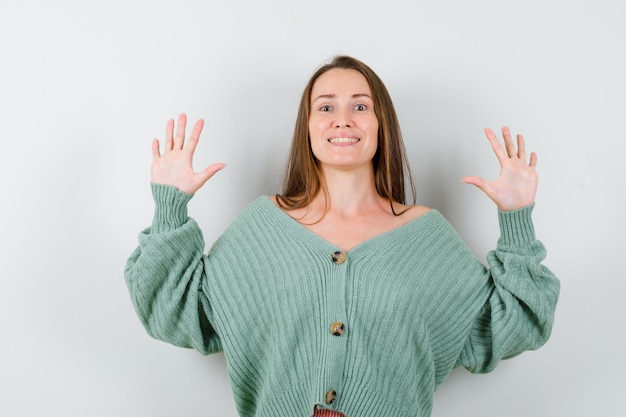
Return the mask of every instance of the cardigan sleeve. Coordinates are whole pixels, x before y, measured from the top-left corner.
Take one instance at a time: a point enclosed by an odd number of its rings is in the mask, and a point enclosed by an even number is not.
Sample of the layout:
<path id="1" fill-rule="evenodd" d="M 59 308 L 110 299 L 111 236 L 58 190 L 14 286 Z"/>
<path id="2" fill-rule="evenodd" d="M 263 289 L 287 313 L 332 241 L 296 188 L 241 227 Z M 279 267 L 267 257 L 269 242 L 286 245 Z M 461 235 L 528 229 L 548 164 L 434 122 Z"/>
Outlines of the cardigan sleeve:
<path id="1" fill-rule="evenodd" d="M 139 244 L 128 259 L 125 269 L 125 278 L 136 312 L 148 333 L 153 337 L 181 347 L 193 348 L 204 354 L 214 353 L 222 350 L 221 342 L 211 323 L 213 316 L 207 295 L 203 290 L 203 283 L 206 278 L 204 264 L 207 258 L 204 254 L 204 240 L 200 229 L 195 221 L 187 216 L 187 204 L 193 196 L 184 193 L 171 186 L 152 184 L 152 191 L 155 203 L 155 212 L 152 225 L 139 234 Z"/>
<path id="2" fill-rule="evenodd" d="M 540 263 L 546 258 L 546 250 L 542 243 L 536 239 L 531 214 L 534 205 L 532 205 L 513 211 L 498 211 L 501 234 L 496 249 L 488 254 L 487 259 L 492 283 L 490 292 L 485 304 L 474 322 L 456 366 L 463 366 L 473 373 L 484 373 L 493 370 L 500 360 L 513 357 L 527 350 L 537 349 L 547 341 L 552 329 L 556 305 L 560 289 L 559 281 L 550 270 Z"/>

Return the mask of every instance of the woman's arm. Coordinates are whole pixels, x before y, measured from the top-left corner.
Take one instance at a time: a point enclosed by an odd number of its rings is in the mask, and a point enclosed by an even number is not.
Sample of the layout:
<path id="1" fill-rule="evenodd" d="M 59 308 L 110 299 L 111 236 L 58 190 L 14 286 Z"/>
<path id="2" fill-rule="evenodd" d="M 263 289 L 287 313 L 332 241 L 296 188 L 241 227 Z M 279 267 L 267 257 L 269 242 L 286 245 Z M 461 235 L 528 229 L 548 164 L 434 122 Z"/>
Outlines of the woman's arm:
<path id="1" fill-rule="evenodd" d="M 553 273 L 541 263 L 545 259 L 546 251 L 542 243 L 536 239 L 531 217 L 531 213 L 534 206 L 530 205 L 515 211 L 498 211 L 501 233 L 496 249 L 488 254 L 487 258 L 492 284 L 492 290 L 482 310 L 475 319 L 461 354 L 457 362 L 457 366 L 463 366 L 472 372 L 482 373 L 491 371 L 500 360 L 515 356 L 525 351 L 537 349 L 547 341 L 552 329 L 555 311 L 560 289 L 560 283 Z"/>
<path id="2" fill-rule="evenodd" d="M 194 220 L 187 217 L 187 203 L 192 195 L 183 193 L 171 186 L 153 184 L 152 189 L 156 207 L 152 226 L 139 234 L 139 244 L 128 259 L 125 270 L 126 282 L 137 314 L 149 334 L 153 337 L 180 347 L 193 348 L 205 354 L 221 351 L 221 342 L 211 323 L 213 317 L 212 308 L 202 286 L 206 281 L 205 268 L 204 241 L 200 229 Z"/>
<path id="3" fill-rule="evenodd" d="M 495 181 L 487 181 L 479 177 L 464 177 L 462 181 L 476 186 L 497 204 L 501 233 L 496 250 L 489 253 L 487 258 L 493 283 L 492 291 L 483 309 L 475 321 L 457 365 L 464 366 L 473 372 L 487 372 L 493 369 L 499 360 L 517 355 L 525 350 L 536 349 L 546 342 L 551 332 L 560 286 L 558 279 L 542 263 L 547 253 L 542 243 L 536 239 L 531 214 L 534 204 L 538 181 L 536 170 L 537 155 L 532 152 L 528 163 L 523 135 L 517 135 L 517 150 L 513 142 L 509 129 L 503 127 L 504 148 L 490 129 L 484 130 L 502 169 L 500 175 Z"/>
<path id="4" fill-rule="evenodd" d="M 167 122 L 163 154 L 161 154 L 158 139 L 154 140 L 152 145 L 153 161 L 151 170 L 152 190 L 155 203 L 155 211 L 152 226 L 139 235 L 139 245 L 128 259 L 125 270 L 125 278 L 138 316 L 151 336 L 179 346 L 193 348 L 203 353 L 211 353 L 221 350 L 221 343 L 211 324 L 212 310 L 207 296 L 203 291 L 205 271 L 204 239 L 198 226 L 187 214 L 187 204 L 195 192 L 225 165 L 220 163 L 212 165 L 199 172 L 194 171 L 192 165 L 193 156 L 203 125 L 202 119 L 197 122 L 187 142 L 185 143 L 186 115 L 180 114 L 174 137 L 174 119 Z"/>

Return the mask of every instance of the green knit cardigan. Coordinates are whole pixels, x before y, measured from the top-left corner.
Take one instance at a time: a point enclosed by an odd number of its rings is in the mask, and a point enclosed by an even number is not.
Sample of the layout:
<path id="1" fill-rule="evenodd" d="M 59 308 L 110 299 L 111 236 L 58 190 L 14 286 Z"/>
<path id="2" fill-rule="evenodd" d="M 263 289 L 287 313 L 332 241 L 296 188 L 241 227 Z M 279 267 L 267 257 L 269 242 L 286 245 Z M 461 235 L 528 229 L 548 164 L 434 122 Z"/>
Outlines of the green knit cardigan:
<path id="1" fill-rule="evenodd" d="M 205 242 L 197 223 L 187 216 L 187 203 L 193 197 L 168 186 L 152 184 L 156 208 L 152 226 L 139 235 L 139 245 L 127 262 L 125 277 L 138 316 L 151 336 L 182 347 L 193 348 L 204 354 L 224 351 L 238 412 L 243 417 L 310 417 L 315 405 L 340 411 L 348 417 L 421 417 L 430 415 L 434 392 L 454 367 L 463 366 L 473 372 L 489 372 L 499 361 L 542 346 L 550 335 L 560 283 L 541 262 L 546 256 L 544 246 L 536 239 L 531 218 L 532 206 L 509 212 L 498 211 L 501 234 L 496 249 L 488 254 L 488 268 L 478 261 L 448 222 L 434 209 L 405 225 L 375 237 L 345 253 L 299 224 L 265 197 L 258 198 L 245 209 L 205 255 Z"/>

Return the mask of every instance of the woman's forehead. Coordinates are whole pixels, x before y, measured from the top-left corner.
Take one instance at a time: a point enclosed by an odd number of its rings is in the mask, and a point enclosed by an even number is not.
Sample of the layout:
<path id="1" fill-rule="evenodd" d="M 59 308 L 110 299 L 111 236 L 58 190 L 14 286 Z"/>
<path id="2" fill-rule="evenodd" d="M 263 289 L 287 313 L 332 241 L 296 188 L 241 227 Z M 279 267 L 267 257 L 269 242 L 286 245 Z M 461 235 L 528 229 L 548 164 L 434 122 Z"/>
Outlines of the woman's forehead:
<path id="1" fill-rule="evenodd" d="M 366 96 L 371 97 L 371 90 L 365 76 L 358 71 L 353 69 L 334 68 L 326 72 L 319 76 L 313 85 L 312 89 L 311 100 L 313 101 L 320 97 L 330 97 L 339 95 L 360 96 Z"/>

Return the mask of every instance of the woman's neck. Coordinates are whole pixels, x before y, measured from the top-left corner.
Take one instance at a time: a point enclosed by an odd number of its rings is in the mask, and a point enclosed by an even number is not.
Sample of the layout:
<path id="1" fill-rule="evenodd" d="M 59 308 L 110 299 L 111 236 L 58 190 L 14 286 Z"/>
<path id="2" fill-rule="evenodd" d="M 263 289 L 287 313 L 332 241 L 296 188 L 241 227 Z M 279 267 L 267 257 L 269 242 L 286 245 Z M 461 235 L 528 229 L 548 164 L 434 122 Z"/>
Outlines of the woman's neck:
<path id="1" fill-rule="evenodd" d="M 375 183 L 373 169 L 364 169 L 357 171 L 345 171 L 334 169 L 324 169 L 322 172 L 323 180 L 326 186 L 327 191 L 327 195 L 322 191 L 315 198 L 312 204 L 315 211 L 327 209 L 342 216 L 348 217 L 352 217 L 369 210 L 379 209 L 383 200 L 377 193 Z"/>

